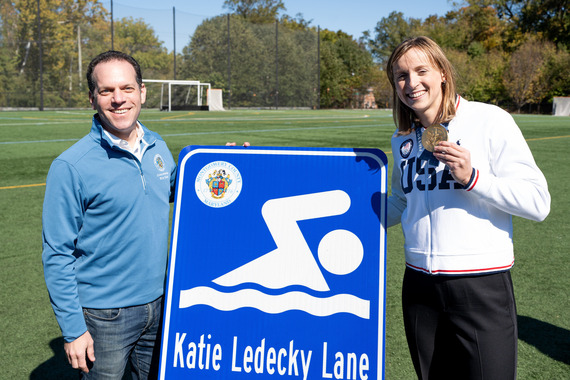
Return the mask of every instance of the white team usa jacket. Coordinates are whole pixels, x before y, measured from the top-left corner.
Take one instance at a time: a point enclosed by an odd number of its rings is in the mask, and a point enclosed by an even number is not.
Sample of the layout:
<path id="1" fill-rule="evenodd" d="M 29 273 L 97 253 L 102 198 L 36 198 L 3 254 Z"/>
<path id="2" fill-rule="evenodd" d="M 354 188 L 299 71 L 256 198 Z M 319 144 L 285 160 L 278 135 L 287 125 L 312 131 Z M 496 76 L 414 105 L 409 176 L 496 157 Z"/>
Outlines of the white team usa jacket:
<path id="1" fill-rule="evenodd" d="M 451 275 L 462 275 L 506 271 L 514 265 L 512 234 L 512 215 L 539 221 L 544 220 L 550 211 L 550 197 L 545 177 L 537 166 L 523 135 L 510 114 L 495 106 L 458 98 L 457 114 L 448 126 L 449 141 L 457 142 L 470 151 L 472 165 L 474 169 L 470 183 L 464 187 L 454 181 L 448 169 L 438 160 L 434 166 L 419 158 L 418 137 L 414 129 L 411 134 L 399 136 L 395 133 L 391 141 L 393 156 L 392 193 L 388 200 L 388 227 L 401 222 L 405 240 L 406 265 L 410 268 L 432 274 Z"/>

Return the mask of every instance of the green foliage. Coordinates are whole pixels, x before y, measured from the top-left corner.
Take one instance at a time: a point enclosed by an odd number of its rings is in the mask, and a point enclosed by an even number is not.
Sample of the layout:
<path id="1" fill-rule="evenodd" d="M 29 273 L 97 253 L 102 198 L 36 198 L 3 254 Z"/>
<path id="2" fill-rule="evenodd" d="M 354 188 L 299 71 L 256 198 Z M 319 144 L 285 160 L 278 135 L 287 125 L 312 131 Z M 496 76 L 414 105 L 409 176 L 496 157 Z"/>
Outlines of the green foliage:
<path id="1" fill-rule="evenodd" d="M 231 102 L 240 106 L 261 107 L 273 107 L 278 99 L 279 106 L 300 106 L 311 107 L 315 105 L 316 95 L 315 91 L 317 80 L 317 34 L 312 30 L 293 30 L 276 23 L 266 24 L 251 23 L 241 17 L 234 16 L 219 16 L 205 21 L 197 28 L 189 45 L 184 48 L 180 74 L 185 78 L 211 83 L 214 88 L 223 88 L 226 101 L 230 99 L 229 89 L 231 83 Z M 231 77 L 227 78 L 230 71 Z"/>
<path id="2" fill-rule="evenodd" d="M 149 79 L 163 79 L 172 78 L 171 57 L 158 39 L 152 27 L 141 19 L 124 18 L 115 24 L 115 49 L 126 53 L 133 56 L 139 63 L 143 71 L 143 77 Z"/>
<path id="3" fill-rule="evenodd" d="M 14 74 L 19 76 L 24 85 L 22 88 L 32 88 L 39 92 L 39 81 L 40 75 L 43 71 L 43 85 L 46 92 L 44 100 L 47 107 L 76 106 L 69 103 L 73 100 L 72 92 L 80 88 L 79 83 L 84 80 L 77 73 L 79 50 L 78 40 L 81 33 L 81 27 L 88 29 L 87 25 L 95 25 L 106 16 L 106 12 L 97 1 L 83 0 L 79 1 L 67 0 L 60 1 L 52 0 L 43 0 L 39 2 L 40 8 L 40 16 L 38 20 L 38 2 L 33 0 L 21 0 L 13 3 L 12 11 L 18 15 L 18 20 L 15 26 L 16 33 L 12 42 L 16 45 L 17 59 L 10 68 Z M 41 24 L 42 72 L 40 68 L 40 61 L 39 56 L 40 50 L 38 26 L 39 20 Z"/>
<path id="4" fill-rule="evenodd" d="M 502 54 L 496 51 L 482 53 L 473 55 L 466 52 L 450 49 L 446 49 L 446 55 L 456 70 L 457 74 L 457 92 L 469 99 L 484 102 L 496 104 L 505 97 L 505 90 L 502 79 L 506 64 L 505 60 Z"/>
<path id="5" fill-rule="evenodd" d="M 420 35 L 430 36 L 443 47 L 460 74 L 460 93 L 471 99 L 493 103 L 509 109 L 519 109 L 524 104 L 547 104 L 554 96 L 570 96 L 569 54 L 570 42 L 570 14 L 567 9 L 567 1 L 551 0 L 468 0 L 453 3 L 453 9 L 444 15 L 426 15 L 425 19 L 407 18 L 402 12 L 393 12 L 379 20 L 373 32 L 368 32 L 356 40 L 342 31 L 321 30 L 320 62 L 317 62 L 317 30 L 300 14 L 293 17 L 283 13 L 286 9 L 283 0 L 226 0 L 224 6 L 230 10 L 230 45 L 228 50 L 228 18 L 224 15 L 204 20 L 177 58 L 177 79 L 197 79 L 223 89 L 226 104 L 231 98 L 233 105 L 256 107 L 288 106 L 323 107 L 359 107 L 364 94 L 373 89 L 378 106 L 390 106 L 392 95 L 382 70 L 393 49 L 405 38 Z M 40 106 L 40 76 L 42 72 L 45 107 L 89 107 L 83 96 L 85 90 L 85 69 L 93 56 L 111 48 L 110 15 L 99 0 L 40 0 L 43 72 L 39 66 L 38 0 L 33 0 L 0 1 L 0 106 L 35 107 Z M 140 61 L 146 79 L 174 79 L 173 53 L 168 53 L 148 23 L 140 19 L 114 20 L 114 48 L 131 54 Z M 518 59 L 528 47 L 529 35 L 545 48 L 536 56 L 540 63 L 534 71 L 523 71 Z M 532 79 L 532 85 L 522 92 L 515 87 Z M 151 96 L 149 106 L 155 106 L 156 100 Z"/>
<path id="6" fill-rule="evenodd" d="M 549 90 L 546 96 L 549 99 L 555 96 L 568 96 L 570 93 L 570 83 L 568 69 L 570 66 L 570 53 L 568 48 L 559 45 L 555 54 L 549 56 L 546 65 L 545 72 L 549 74 L 549 84 L 548 86 Z"/>
<path id="7" fill-rule="evenodd" d="M 288 15 L 281 16 L 280 20 L 280 24 L 289 29 L 294 30 L 307 30 L 311 28 L 310 25 L 313 20 L 305 20 L 302 14 L 298 13 L 294 18 Z M 313 30 L 316 28 L 312 28 Z"/>
<path id="8" fill-rule="evenodd" d="M 345 70 L 343 62 L 337 54 L 332 43 L 327 44 L 322 44 L 320 53 L 321 59 L 321 75 L 320 79 L 321 83 L 321 99 L 320 103 L 323 108 L 332 108 L 336 105 L 342 104 L 346 98 L 350 95 L 348 90 L 344 85 L 348 79 L 348 74 Z"/>
<path id="9" fill-rule="evenodd" d="M 492 5 L 494 0 L 467 0 L 467 6 L 458 9 L 456 12 L 452 13 L 454 21 L 450 30 L 456 37 L 454 47 L 463 50 L 467 49 L 475 42 L 479 43 L 487 51 L 500 48 L 503 42 L 503 33 L 505 29 L 505 23 L 497 17 L 496 9 Z"/>
<path id="10" fill-rule="evenodd" d="M 321 106 L 327 108 L 352 108 L 357 107 L 362 95 L 375 85 L 378 73 L 372 59 L 372 55 L 360 44 L 349 35 L 341 31 L 335 32 L 324 30 L 321 34 Z"/>
<path id="11" fill-rule="evenodd" d="M 553 43 L 544 43 L 534 38 L 530 38 L 511 55 L 509 65 L 504 76 L 504 84 L 508 93 L 520 112 L 521 107 L 531 102 L 539 103 L 545 96 L 548 90 L 548 77 L 552 74 L 546 70 L 551 56 L 555 56 L 555 49 Z"/>
<path id="12" fill-rule="evenodd" d="M 510 22 L 517 29 L 522 33 L 537 34 L 546 39 L 556 44 L 563 44 L 566 48 L 570 47 L 570 14 L 568 11 L 568 2 L 557 0 L 500 0 L 495 2 L 500 17 Z"/>
<path id="13" fill-rule="evenodd" d="M 21 0 L 12 2 L 3 2 L 0 6 L 0 18 L 2 22 L 2 36 L 0 47 L 0 86 L 0 106 L 39 107 L 40 77 L 43 73 L 44 102 L 46 107 L 85 107 L 89 105 L 85 100 L 85 71 L 90 60 L 96 55 L 111 48 L 111 40 L 109 15 L 98 0 L 39 0 L 39 17 L 38 16 L 38 2 L 34 0 Z M 121 49 L 135 56 L 146 70 L 154 76 L 168 76 L 171 71 L 167 53 L 149 25 L 140 20 L 124 19 L 115 22 L 115 49 Z M 37 21 L 41 21 L 42 70 L 40 70 L 40 42 Z"/>
<path id="14" fill-rule="evenodd" d="M 468 0 L 454 5 L 454 9 L 443 16 L 428 16 L 425 20 L 405 19 L 402 13 L 394 12 L 377 23 L 375 36 L 368 39 L 369 47 L 378 63 L 383 65 L 395 47 L 406 38 L 419 35 L 429 36 L 442 46 L 459 74 L 458 92 L 470 99 L 497 104 L 507 108 L 520 110 L 523 105 L 548 103 L 553 96 L 569 96 L 570 78 L 568 71 L 567 37 L 570 19 L 561 1 Z M 531 52 L 528 40 L 531 35 L 536 47 Z"/>
<path id="15" fill-rule="evenodd" d="M 388 16 L 381 19 L 375 28 L 376 36 L 375 38 L 369 40 L 370 49 L 375 58 L 379 61 L 383 67 L 394 49 L 406 38 L 413 36 L 415 33 L 415 29 L 420 24 L 420 20 L 411 18 L 409 19 L 405 19 L 403 13 L 394 11 Z"/>
<path id="16" fill-rule="evenodd" d="M 236 14 L 249 21 L 250 22 L 263 24 L 266 23 L 270 23 L 276 20 L 280 10 L 286 10 L 282 0 L 224 0 L 224 7 L 230 9 Z"/>

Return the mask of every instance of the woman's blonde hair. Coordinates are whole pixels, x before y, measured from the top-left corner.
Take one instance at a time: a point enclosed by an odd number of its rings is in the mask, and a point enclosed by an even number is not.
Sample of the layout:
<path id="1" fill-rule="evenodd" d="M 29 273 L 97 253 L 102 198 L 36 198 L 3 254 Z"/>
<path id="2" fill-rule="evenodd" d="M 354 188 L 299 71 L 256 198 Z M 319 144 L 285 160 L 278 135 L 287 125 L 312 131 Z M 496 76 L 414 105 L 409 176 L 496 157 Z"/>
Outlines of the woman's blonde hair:
<path id="1" fill-rule="evenodd" d="M 393 70 L 395 65 L 402 56 L 412 49 L 416 49 L 424 53 L 432 66 L 440 70 L 444 75 L 445 80 L 442 83 L 442 94 L 443 98 L 435 123 L 449 122 L 455 115 L 456 109 L 456 97 L 455 72 L 453 67 L 438 44 L 429 38 L 424 36 L 420 36 L 404 40 L 392 53 L 387 63 L 386 73 L 392 86 L 394 103 L 393 106 L 393 116 L 400 134 L 409 134 L 414 123 L 419 124 L 419 119 L 412 109 L 405 105 L 399 98 L 396 91 L 396 87 Z"/>

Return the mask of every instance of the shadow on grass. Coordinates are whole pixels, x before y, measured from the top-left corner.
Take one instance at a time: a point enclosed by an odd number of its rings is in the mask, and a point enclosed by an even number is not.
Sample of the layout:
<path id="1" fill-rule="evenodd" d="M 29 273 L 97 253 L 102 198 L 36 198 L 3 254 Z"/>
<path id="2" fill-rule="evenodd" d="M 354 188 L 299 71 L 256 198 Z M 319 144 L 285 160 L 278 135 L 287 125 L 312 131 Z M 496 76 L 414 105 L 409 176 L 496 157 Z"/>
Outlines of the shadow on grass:
<path id="1" fill-rule="evenodd" d="M 50 346 L 53 352 L 54 356 L 37 367 L 30 375 L 30 380 L 76 380 L 80 378 L 79 371 L 73 369 L 69 364 L 63 347 L 64 341 L 62 337 L 54 339 L 50 342 Z"/>
<path id="2" fill-rule="evenodd" d="M 519 339 L 533 346 L 546 355 L 555 360 L 566 364 L 570 364 L 570 331 L 560 327 L 526 316 L 519 315 L 518 318 Z"/>
<path id="3" fill-rule="evenodd" d="M 63 337 L 55 338 L 50 342 L 50 346 L 53 352 L 54 356 L 36 368 L 30 375 L 30 380 L 76 380 L 80 379 L 80 373 L 78 370 L 74 370 L 68 362 L 63 346 L 64 342 Z M 130 371 L 128 367 L 122 380 L 131 380 Z"/>
<path id="4" fill-rule="evenodd" d="M 560 327 L 526 316 L 518 315 L 518 319 L 519 339 L 533 346 L 546 355 L 553 359 L 566 364 L 570 364 L 570 331 Z M 63 346 L 63 338 L 59 337 L 50 341 L 50 346 L 54 354 L 54 356 L 36 368 L 30 375 L 30 380 L 75 380 L 79 379 L 79 372 L 71 368 L 67 361 Z M 127 374 L 123 378 L 123 380 L 130 378 L 126 370 Z"/>

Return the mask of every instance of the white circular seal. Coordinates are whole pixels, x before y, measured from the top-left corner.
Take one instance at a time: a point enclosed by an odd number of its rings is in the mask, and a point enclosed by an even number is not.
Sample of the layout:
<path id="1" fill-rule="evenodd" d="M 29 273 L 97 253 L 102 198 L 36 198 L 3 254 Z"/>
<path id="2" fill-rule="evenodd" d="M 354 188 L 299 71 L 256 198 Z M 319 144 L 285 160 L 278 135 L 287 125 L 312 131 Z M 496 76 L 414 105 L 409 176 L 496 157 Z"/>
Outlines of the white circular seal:
<path id="1" fill-rule="evenodd" d="M 242 183 L 242 176 L 238 169 L 230 163 L 225 161 L 215 161 L 206 165 L 201 169 L 196 177 L 195 184 L 195 190 L 198 197 L 204 204 L 210 207 L 217 208 L 228 206 L 236 200 L 241 193 Z"/>

